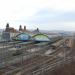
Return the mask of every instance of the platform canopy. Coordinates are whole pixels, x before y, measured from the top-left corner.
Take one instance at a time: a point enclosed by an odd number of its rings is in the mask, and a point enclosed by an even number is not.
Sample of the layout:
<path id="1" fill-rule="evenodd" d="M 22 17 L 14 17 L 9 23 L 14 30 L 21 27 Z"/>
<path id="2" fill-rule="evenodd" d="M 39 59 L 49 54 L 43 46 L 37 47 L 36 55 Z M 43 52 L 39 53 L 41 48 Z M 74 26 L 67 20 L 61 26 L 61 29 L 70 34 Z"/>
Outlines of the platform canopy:
<path id="1" fill-rule="evenodd" d="M 31 40 L 31 36 L 29 34 L 25 33 L 22 33 L 18 34 L 15 38 L 15 40 L 20 41 L 27 41 Z"/>
<path id="2" fill-rule="evenodd" d="M 50 41 L 49 37 L 45 34 L 35 34 L 33 37 L 34 40 L 37 41 L 43 42 L 48 41 Z"/>

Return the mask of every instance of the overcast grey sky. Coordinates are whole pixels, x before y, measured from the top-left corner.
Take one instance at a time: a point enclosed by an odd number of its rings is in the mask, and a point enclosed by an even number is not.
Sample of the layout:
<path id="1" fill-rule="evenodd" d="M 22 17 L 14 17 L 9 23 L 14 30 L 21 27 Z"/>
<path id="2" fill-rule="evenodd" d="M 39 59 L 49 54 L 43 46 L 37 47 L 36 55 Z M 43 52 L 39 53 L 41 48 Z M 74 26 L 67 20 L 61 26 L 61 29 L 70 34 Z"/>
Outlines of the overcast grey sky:
<path id="1" fill-rule="evenodd" d="M 34 29 L 38 27 L 39 28 L 45 30 L 69 30 L 73 31 L 71 30 L 75 31 L 75 0 L 0 0 L 0 28 L 5 28 L 7 22 L 9 22 L 10 26 L 12 27 L 12 26 L 18 29 L 18 27 L 20 24 L 24 26 L 25 25 L 26 25 L 28 29 Z"/>

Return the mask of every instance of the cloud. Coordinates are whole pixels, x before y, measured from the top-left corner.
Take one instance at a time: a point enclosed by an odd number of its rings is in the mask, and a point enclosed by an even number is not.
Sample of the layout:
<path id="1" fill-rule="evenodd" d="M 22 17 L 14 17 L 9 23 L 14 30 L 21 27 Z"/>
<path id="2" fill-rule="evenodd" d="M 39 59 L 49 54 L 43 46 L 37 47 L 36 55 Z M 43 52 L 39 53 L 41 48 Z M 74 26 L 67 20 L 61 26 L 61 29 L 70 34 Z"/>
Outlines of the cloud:
<path id="1" fill-rule="evenodd" d="M 41 10 L 37 12 L 37 13 L 32 16 L 28 18 L 27 22 L 32 23 L 36 24 L 34 23 L 39 24 L 44 24 L 52 22 L 69 22 L 67 21 L 71 22 L 75 21 L 75 11 L 69 12 L 64 12 L 58 11 L 47 9 L 41 9 Z"/>
<path id="2" fill-rule="evenodd" d="M 74 27 L 75 21 L 74 23 L 75 19 L 75 0 L 0 0 L 0 25 L 1 29 L 2 27 L 6 27 L 5 26 L 8 21 L 11 25 L 12 27 L 13 25 L 16 29 L 20 24 L 27 25 L 28 27 L 31 26 L 33 28 L 37 27 L 45 29 L 46 28 L 50 29 L 56 27 L 54 28 L 61 29 L 63 27 L 65 29 L 72 27 L 72 30 L 75 26 Z M 70 25 L 68 24 L 71 24 L 72 22 L 73 27 Z M 56 25 L 58 26 L 55 26 Z"/>
<path id="3" fill-rule="evenodd" d="M 75 11 L 67 12 L 56 11 L 51 9 L 45 8 L 46 9 L 42 9 L 40 10 L 32 16 L 28 18 L 28 21 L 27 19 L 25 20 L 23 19 L 22 21 L 31 25 L 32 27 L 32 24 L 35 28 L 35 26 L 40 28 L 41 29 L 46 29 L 51 30 L 49 29 L 53 30 L 51 29 L 56 30 L 61 30 L 59 29 L 68 30 L 74 30 L 75 28 L 74 23 L 75 25 Z"/>

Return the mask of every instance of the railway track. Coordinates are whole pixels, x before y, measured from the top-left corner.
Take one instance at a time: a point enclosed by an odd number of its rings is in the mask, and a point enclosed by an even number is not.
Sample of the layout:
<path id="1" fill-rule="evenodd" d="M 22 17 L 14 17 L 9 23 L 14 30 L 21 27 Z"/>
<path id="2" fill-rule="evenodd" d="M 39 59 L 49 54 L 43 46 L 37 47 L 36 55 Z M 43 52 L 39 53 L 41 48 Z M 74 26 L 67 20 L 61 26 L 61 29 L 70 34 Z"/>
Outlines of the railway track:
<path id="1" fill-rule="evenodd" d="M 33 67 L 32 66 L 28 68 L 25 70 L 24 68 L 26 67 L 23 68 L 24 71 L 24 74 L 31 72 L 32 75 L 32 71 L 34 73 L 34 71 L 38 70 L 38 69 L 41 69 L 43 67 L 47 66 L 48 63 L 51 62 L 53 63 L 58 58 L 58 56 L 57 57 L 55 56 L 56 55 L 56 53 L 53 54 L 52 56 L 48 56 L 47 59 L 45 59 L 44 61 L 41 61 L 41 62 L 36 62 L 39 63 L 39 65 L 33 65 Z M 58 53 L 59 53 L 59 50 Z M 23 73 L 23 71 L 22 72 Z M 53 61 L 53 62 L 52 62 Z"/>
<path id="2" fill-rule="evenodd" d="M 5 55 L 5 56 L 10 55 L 12 55 L 13 52 L 19 51 L 23 53 L 24 52 L 26 52 L 26 50 L 36 48 L 39 46 L 35 45 L 35 43 L 31 43 L 33 44 L 29 43 L 25 44 L 27 43 L 23 43 L 23 45 L 21 48 L 15 48 L 15 46 L 9 46 L 8 48 L 8 46 L 4 48 L 3 47 L 0 51 L 0 55 Z M 18 43 L 17 46 L 20 46 L 22 43 L 19 45 Z M 10 48 L 9 49 L 9 47 L 10 47 Z M 28 53 L 28 52 L 27 51 L 27 53 Z M 0 56 L 1 57 L 3 56 Z M 8 56 L 8 57 L 9 57 L 10 56 Z"/>
<path id="3" fill-rule="evenodd" d="M 24 70 L 25 71 L 25 68 L 27 72 L 26 73 L 28 72 L 29 73 L 28 71 L 30 71 L 30 70 L 35 70 L 38 67 L 38 68 L 41 68 L 38 66 L 39 65 L 39 62 L 41 64 L 43 63 L 43 66 L 45 63 L 49 61 L 54 60 L 55 57 L 53 59 L 52 56 L 48 56 L 48 57 L 46 57 L 44 56 L 44 58 L 41 57 L 38 61 L 36 57 L 36 61 L 33 61 L 32 63 L 30 63 L 29 64 L 27 63 L 27 65 L 24 66 L 24 64 L 23 64 L 23 67 L 21 66 L 21 68 L 18 68 L 13 71 L 15 73 L 15 71 L 20 71 L 20 70 Z M 7 73 L 6 75 L 8 75 Z M 46 61 L 46 62 L 43 61 Z M 30 69 L 30 68 L 32 68 Z M 9 71 L 8 72 L 9 73 Z M 41 60 L 40 60 L 41 59 Z M 44 62 L 44 63 L 43 62 Z M 29 68 L 28 67 L 29 67 Z M 11 71 L 10 71 L 11 72 Z M 23 73 L 23 72 L 22 72 Z M 11 73 L 12 74 L 12 73 Z M 10 74 L 9 75 L 10 75 Z"/>
<path id="4" fill-rule="evenodd" d="M 38 70 L 35 71 L 33 71 L 33 74 L 32 71 L 30 71 L 28 70 L 28 72 L 25 72 L 25 70 L 23 69 L 24 70 L 24 73 L 22 71 L 23 75 L 27 73 L 31 72 L 29 75 L 33 75 L 34 74 L 34 75 L 39 75 L 40 74 L 40 69 L 41 71 L 46 71 L 51 69 L 52 70 L 52 68 L 56 66 L 59 65 L 59 62 L 61 64 L 64 63 L 64 57 L 60 58 L 58 56 L 57 57 L 54 57 L 55 59 L 52 58 L 52 60 L 50 59 L 44 61 L 43 66 L 39 68 Z M 70 56 L 70 55 L 67 55 L 67 58 L 66 61 L 70 61 L 72 59 L 68 58 L 68 56 Z M 34 66 L 34 69 L 36 66 Z M 32 70 L 32 68 L 31 69 Z M 55 54 L 56 55 L 56 54 Z M 54 56 L 54 55 L 53 56 Z M 51 58 L 51 57 L 50 57 Z M 41 66 L 41 65 L 40 65 Z M 29 68 L 30 69 L 30 68 Z M 22 74 L 21 75 L 22 75 Z"/>
<path id="5" fill-rule="evenodd" d="M 38 61 L 37 61 L 37 60 L 37 57 L 36 59 L 36 63 L 35 61 L 31 61 L 34 63 L 32 64 L 31 62 L 31 65 L 37 64 L 37 62 L 38 62 L 38 64 L 40 62 L 41 64 L 41 62 L 46 60 L 47 58 L 49 59 L 51 57 L 47 57 L 46 59 L 44 59 L 46 56 L 42 59 L 41 57 L 42 60 Z M 46 49 L 45 48 L 42 48 L 42 51 L 45 49 L 45 50 L 50 48 L 50 45 L 49 48 L 47 44 Z M 7 71 L 10 72 L 12 73 L 16 71 L 13 70 L 13 72 L 11 71 Z M 19 72 L 22 68 L 18 68 Z M 17 70 L 16 68 L 15 70 Z M 7 74 L 9 73 L 5 74 L 7 75 Z M 25 49 L 25 48 L 24 47 L 24 49 Z M 38 52 L 38 54 L 39 54 L 39 53 Z M 23 63 L 22 62 L 22 64 L 23 64 Z M 10 73 L 9 74 L 10 75 Z"/>
<path id="6" fill-rule="evenodd" d="M 48 70 L 51 71 L 51 70 L 54 70 L 55 67 L 59 66 L 60 64 L 65 64 L 65 63 L 68 63 L 72 61 L 71 57 L 72 58 L 72 53 L 70 52 L 71 54 L 69 54 L 68 53 L 66 54 L 66 58 L 63 56 L 63 57 L 59 57 L 59 56 L 56 57 L 56 59 L 54 59 L 52 58 L 52 60 L 51 59 L 48 59 L 48 60 L 44 60 L 46 62 L 42 63 L 43 61 L 41 62 L 42 64 L 41 65 L 33 65 L 33 67 L 32 66 L 28 68 L 27 68 L 27 70 L 25 71 L 25 69 L 23 68 L 22 74 L 21 75 L 27 74 L 26 75 L 29 74 L 29 75 L 41 75 L 41 73 L 43 73 L 43 72 L 48 71 Z M 56 56 L 57 54 L 60 53 L 61 51 L 58 52 L 57 53 L 55 52 L 55 55 L 53 55 L 54 53 L 52 54 L 52 56 Z M 38 66 L 40 66 L 39 68 Z M 43 66 L 43 65 L 45 65 Z M 61 50 L 61 49 L 60 49 Z M 50 56 L 50 55 L 49 55 Z M 50 57 L 51 58 L 51 57 Z M 42 65 L 42 66 L 41 66 Z M 38 68 L 37 67 L 38 67 Z M 36 69 L 36 70 L 35 70 Z M 30 73 L 29 72 L 30 72 Z"/>
<path id="7" fill-rule="evenodd" d="M 15 42 L 9 43 L 11 42 L 5 42 L 4 45 L 3 43 L 1 47 L 0 45 L 0 50 L 3 50 L 15 47 L 20 46 L 25 46 L 26 44 L 26 46 L 30 44 L 34 44 L 34 42 Z"/>
<path id="8" fill-rule="evenodd" d="M 61 67 L 61 63 L 62 65 L 65 64 L 72 62 L 72 57 L 73 59 L 72 55 L 73 56 L 71 52 L 73 52 L 71 50 L 71 48 L 67 54 L 66 52 L 66 57 L 59 58 L 59 57 L 55 60 L 52 61 L 54 62 L 49 62 L 44 65 L 45 66 L 41 68 L 35 71 L 34 71 L 32 75 L 39 75 L 43 74 L 44 75 L 45 72 L 54 70 L 55 69 L 58 67 Z M 67 50 L 67 49 L 66 48 L 66 50 Z M 23 75 L 24 75 L 24 74 L 23 73 Z M 31 75 L 31 74 L 30 73 L 30 75 Z"/>
<path id="9" fill-rule="evenodd" d="M 12 57 L 12 54 L 16 52 L 17 51 L 19 51 L 23 53 L 26 53 L 26 50 L 36 48 L 39 46 L 35 45 L 35 43 L 30 44 L 32 43 L 27 44 L 29 43 L 25 44 L 27 43 L 23 43 L 23 44 L 22 48 L 9 48 L 9 47 L 4 49 L 4 48 L 0 50 L 0 56 L 2 60 L 3 58 L 3 60 L 7 58 Z M 21 42 L 20 45 L 22 44 Z M 46 44 L 48 44 L 47 42 Z M 28 53 L 28 52 L 27 51 L 27 53 Z M 2 57 L 2 55 L 3 55 L 3 56 Z M 13 55 L 13 57 L 14 57 L 14 56 Z"/>
<path id="10" fill-rule="evenodd" d="M 40 60 L 41 61 L 46 59 L 48 57 L 46 57 L 41 60 L 42 57 L 41 57 L 37 55 L 31 59 L 29 59 L 25 61 L 22 62 L 22 65 L 20 62 L 12 65 L 9 65 L 9 69 L 11 66 L 16 66 L 17 67 L 14 71 L 14 67 L 12 72 L 21 70 L 21 66 L 22 68 L 23 66 L 26 67 L 36 64 L 38 64 L 36 63 Z M 11 72 L 11 68 L 10 71 L 6 71 L 7 73 L 6 74 Z M 18 63 L 18 67 L 17 65 Z M 34 62 L 35 61 L 37 62 Z M 27 66 L 27 64 L 28 64 L 28 65 Z M 24 65 L 25 65 L 26 66 L 24 66 Z M 6 66 L 6 68 L 7 68 L 7 67 Z"/>
<path id="11" fill-rule="evenodd" d="M 57 69 L 55 68 L 61 66 L 60 64 L 67 63 L 71 62 L 71 58 L 70 54 L 66 56 L 66 61 L 63 56 L 62 58 L 61 58 L 57 56 L 56 59 L 55 59 L 51 62 L 50 60 L 46 61 L 45 62 L 44 66 L 43 66 L 39 69 L 35 71 L 33 71 L 32 75 L 41 75 L 42 73 L 45 74 L 42 72 L 45 72 L 49 70 L 50 71 L 55 70 L 53 69 Z M 26 73 L 22 74 L 24 75 Z M 30 73 L 30 75 L 31 75 L 31 74 Z"/>

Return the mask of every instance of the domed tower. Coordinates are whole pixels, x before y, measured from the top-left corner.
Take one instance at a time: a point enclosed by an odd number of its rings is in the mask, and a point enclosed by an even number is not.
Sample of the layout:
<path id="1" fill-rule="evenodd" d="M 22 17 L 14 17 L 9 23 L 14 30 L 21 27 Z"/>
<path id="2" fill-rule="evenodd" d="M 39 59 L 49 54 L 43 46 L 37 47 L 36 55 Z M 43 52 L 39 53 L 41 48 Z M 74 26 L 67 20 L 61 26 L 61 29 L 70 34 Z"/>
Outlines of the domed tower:
<path id="1" fill-rule="evenodd" d="M 36 31 L 39 32 L 39 28 L 37 28 Z"/>
<path id="2" fill-rule="evenodd" d="M 26 26 L 24 26 L 24 31 L 26 31 Z"/>
<path id="3" fill-rule="evenodd" d="M 8 32 L 9 32 L 9 22 L 8 24 L 7 22 L 5 31 Z"/>
<path id="4" fill-rule="evenodd" d="M 19 29 L 19 31 L 22 31 L 22 26 L 20 24 Z"/>

